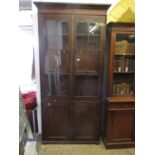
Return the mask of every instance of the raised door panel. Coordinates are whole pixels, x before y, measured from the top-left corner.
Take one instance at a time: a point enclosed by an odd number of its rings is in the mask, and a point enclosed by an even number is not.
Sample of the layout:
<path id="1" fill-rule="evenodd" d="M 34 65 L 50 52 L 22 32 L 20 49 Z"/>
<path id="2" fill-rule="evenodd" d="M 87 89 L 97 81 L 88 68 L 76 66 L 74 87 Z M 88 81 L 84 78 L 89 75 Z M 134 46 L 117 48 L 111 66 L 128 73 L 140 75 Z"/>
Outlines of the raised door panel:
<path id="1" fill-rule="evenodd" d="M 108 111 L 108 126 L 107 124 L 108 129 L 108 133 L 107 138 L 109 142 L 130 142 L 134 141 L 134 112 L 135 111 L 126 109 L 127 110 L 122 110 L 116 109 L 118 110 L 112 110 Z"/>
<path id="2" fill-rule="evenodd" d="M 57 104 L 53 103 L 48 103 L 46 104 L 45 105 L 43 115 L 43 141 L 55 141 L 60 140 L 64 141 L 69 139 L 70 135 L 70 115 L 69 106 L 66 104 L 61 103 Z"/>
<path id="3" fill-rule="evenodd" d="M 97 104 L 95 104 L 82 102 L 80 103 L 74 104 L 72 112 L 72 116 L 73 136 L 73 140 L 87 140 L 89 141 L 94 140 L 98 140 L 99 136 L 99 105 Z"/>

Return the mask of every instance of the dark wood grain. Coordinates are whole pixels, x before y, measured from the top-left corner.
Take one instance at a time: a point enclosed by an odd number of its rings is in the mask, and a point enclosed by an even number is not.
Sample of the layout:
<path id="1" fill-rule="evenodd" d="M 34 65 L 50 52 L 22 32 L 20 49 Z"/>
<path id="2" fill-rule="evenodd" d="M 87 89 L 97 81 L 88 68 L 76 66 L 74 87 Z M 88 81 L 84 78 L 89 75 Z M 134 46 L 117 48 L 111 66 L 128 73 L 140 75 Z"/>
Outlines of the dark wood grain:
<path id="1" fill-rule="evenodd" d="M 102 16 L 103 15 L 105 16 L 107 13 L 107 9 L 111 6 L 109 5 L 105 5 L 89 4 L 82 4 L 66 3 L 48 3 L 38 2 L 34 2 L 35 5 L 37 5 L 39 13 L 46 13 L 67 14 L 71 14 L 80 15 L 78 14 L 85 15 L 98 15 Z"/>
<path id="2" fill-rule="evenodd" d="M 85 102 L 73 102 L 73 136 L 73 140 L 98 140 L 99 136 L 99 125 L 100 119 L 99 103 Z"/>
<path id="3" fill-rule="evenodd" d="M 134 130 L 135 132 L 134 125 L 135 127 L 134 122 L 135 118 L 134 113 L 135 108 L 134 107 L 134 101 L 131 105 L 130 101 L 129 103 L 125 102 L 124 103 L 120 102 L 116 102 L 111 105 L 110 104 L 112 103 L 108 102 L 107 103 L 107 107 L 106 112 L 107 110 L 106 128 L 104 138 L 103 137 L 106 147 L 109 148 L 117 148 L 130 147 L 134 147 Z"/>
<path id="4" fill-rule="evenodd" d="M 102 102 L 103 70 L 103 62 L 105 42 L 106 22 L 106 13 L 110 5 L 88 5 L 57 3 L 45 3 L 35 2 L 38 9 L 39 44 L 40 70 L 41 102 L 42 100 L 42 133 L 43 143 L 98 143 L 100 135 L 100 115 L 101 111 L 100 107 Z M 47 24 L 51 20 L 60 21 L 65 21 L 68 26 L 68 31 L 64 35 L 63 41 L 63 46 L 60 52 L 61 54 L 59 69 L 59 74 L 55 74 L 54 70 L 56 70 L 56 62 L 55 58 L 57 50 L 52 50 L 53 46 L 48 37 L 48 30 L 51 31 Z M 89 32 L 87 32 L 87 40 L 85 44 L 81 44 L 81 34 L 76 33 L 77 24 L 81 21 L 87 22 L 87 31 L 91 23 L 102 23 L 100 35 L 89 36 Z M 50 57 L 49 67 L 54 67 L 47 71 L 46 70 L 45 65 Z M 77 51 L 81 48 L 82 45 L 84 48 L 83 52 L 78 53 Z M 75 64 L 75 59 L 80 59 L 80 64 Z M 58 91 L 57 84 L 63 90 L 60 92 Z M 57 81 L 56 76 L 58 76 L 59 84 Z"/>

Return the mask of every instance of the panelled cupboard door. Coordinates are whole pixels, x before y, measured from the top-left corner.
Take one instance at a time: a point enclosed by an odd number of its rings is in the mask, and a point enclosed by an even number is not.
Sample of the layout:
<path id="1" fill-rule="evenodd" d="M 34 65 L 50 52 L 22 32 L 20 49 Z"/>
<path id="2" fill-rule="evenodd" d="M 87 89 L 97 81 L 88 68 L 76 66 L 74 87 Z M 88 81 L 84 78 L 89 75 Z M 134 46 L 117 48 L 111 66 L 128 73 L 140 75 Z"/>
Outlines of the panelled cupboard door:
<path id="1" fill-rule="evenodd" d="M 100 118 L 99 109 L 99 103 L 83 102 L 74 102 L 74 104 L 72 112 L 72 119 L 73 125 L 72 123 L 73 133 L 73 140 L 85 140 L 89 141 L 91 140 L 98 141 L 99 135 L 99 116 Z"/>
<path id="2" fill-rule="evenodd" d="M 133 142 L 134 140 L 134 110 L 128 109 L 123 109 L 125 110 L 119 109 L 121 110 L 117 109 L 118 110 L 108 110 L 108 131 L 107 138 L 109 142 L 115 142 L 117 144 L 119 142 Z"/>
<path id="3" fill-rule="evenodd" d="M 107 148 L 115 148 L 128 147 L 132 147 L 134 146 L 135 134 L 135 125 L 134 102 L 114 102 L 112 103 L 108 103 L 109 107 L 106 112 L 107 114 L 105 139 L 104 139 L 106 147 Z"/>
<path id="4" fill-rule="evenodd" d="M 43 123 L 43 141 L 45 142 L 49 140 L 50 141 L 58 141 L 56 140 L 64 141 L 68 140 L 70 136 L 70 121 L 69 116 L 70 118 L 69 112 L 70 114 L 68 103 L 61 103 L 56 105 L 55 103 L 44 103 L 44 107 L 43 112 L 44 110 Z"/>
<path id="5" fill-rule="evenodd" d="M 105 31 L 105 17 L 101 16 L 97 16 L 75 15 L 73 19 L 73 72 L 73 97 L 76 101 L 77 97 L 78 99 L 82 99 L 91 100 L 92 98 L 96 99 L 100 97 L 101 95 L 102 70 L 103 64 L 104 41 L 105 41 L 104 35 Z"/>
<path id="6" fill-rule="evenodd" d="M 71 70 L 70 68 L 71 42 L 71 16 L 69 15 L 61 15 L 45 14 L 41 14 L 39 20 L 40 26 L 39 24 L 40 40 L 40 57 L 41 79 L 41 92 L 42 98 L 43 100 L 47 98 L 53 97 L 54 98 L 69 98 L 70 94 L 69 89 L 70 91 L 70 74 Z"/>

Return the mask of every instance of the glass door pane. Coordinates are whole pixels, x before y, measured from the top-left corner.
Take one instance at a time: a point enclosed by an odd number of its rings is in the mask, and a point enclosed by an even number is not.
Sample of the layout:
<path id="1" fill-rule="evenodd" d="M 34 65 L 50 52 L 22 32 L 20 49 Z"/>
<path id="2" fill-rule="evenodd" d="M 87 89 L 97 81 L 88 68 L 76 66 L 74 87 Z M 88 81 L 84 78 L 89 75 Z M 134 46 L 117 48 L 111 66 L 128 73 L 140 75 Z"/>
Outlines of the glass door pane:
<path id="1" fill-rule="evenodd" d="M 44 58 L 44 69 L 46 88 L 45 86 L 47 96 L 61 96 L 68 95 L 69 91 L 68 92 L 69 87 L 69 83 L 70 65 L 69 61 L 70 57 L 70 46 L 69 42 L 70 34 L 69 20 L 64 17 L 62 18 L 58 16 L 55 16 L 55 18 L 48 18 L 45 22 L 44 36 L 46 41 L 45 50 L 46 50 Z"/>
<path id="2" fill-rule="evenodd" d="M 101 37 L 103 30 L 103 23 L 102 18 L 100 18 L 94 19 L 90 17 L 88 18 L 80 17 L 80 16 L 75 19 L 75 33 L 74 54 L 74 65 L 73 63 L 74 69 L 74 78 L 75 96 L 98 96 L 99 94 L 98 88 L 99 84 L 100 60 L 100 55 L 103 49 L 102 48 L 102 41 Z"/>
<path id="3" fill-rule="evenodd" d="M 124 96 L 130 96 L 134 95 L 134 82 L 135 64 L 135 35 L 131 34 L 116 34 L 115 51 L 114 57 L 113 82 L 112 91 L 113 89 L 113 95 Z"/>

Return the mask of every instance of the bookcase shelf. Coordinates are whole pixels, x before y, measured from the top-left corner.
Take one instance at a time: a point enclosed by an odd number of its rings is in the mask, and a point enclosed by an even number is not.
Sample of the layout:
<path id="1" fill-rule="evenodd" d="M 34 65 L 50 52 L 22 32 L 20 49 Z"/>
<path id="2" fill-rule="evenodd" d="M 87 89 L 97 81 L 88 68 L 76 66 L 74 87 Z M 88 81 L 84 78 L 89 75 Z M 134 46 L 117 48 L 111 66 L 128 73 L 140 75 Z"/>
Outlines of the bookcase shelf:
<path id="1" fill-rule="evenodd" d="M 135 54 L 133 53 L 122 53 L 124 54 L 115 53 L 115 56 L 135 56 Z"/>
<path id="2" fill-rule="evenodd" d="M 70 73 L 64 72 L 47 72 L 44 74 L 48 75 L 46 74 L 51 75 L 68 75 Z"/>
<path id="3" fill-rule="evenodd" d="M 66 36 L 70 34 L 66 33 L 59 33 L 53 34 L 55 33 L 51 34 L 45 33 L 43 34 L 47 36 L 53 36 L 51 37 L 56 36 Z"/>
<path id="4" fill-rule="evenodd" d="M 100 75 L 96 72 L 92 72 L 88 71 L 90 72 L 86 71 L 88 72 L 76 72 L 75 75 L 78 76 L 97 76 Z"/>
<path id="5" fill-rule="evenodd" d="M 132 74 L 136 72 L 133 71 L 126 71 L 128 72 L 123 71 L 119 72 L 120 71 L 115 71 L 112 73 L 117 74 Z"/>

